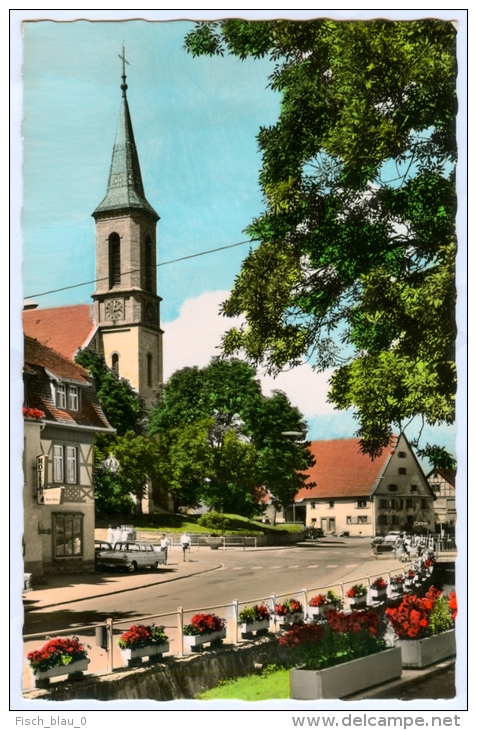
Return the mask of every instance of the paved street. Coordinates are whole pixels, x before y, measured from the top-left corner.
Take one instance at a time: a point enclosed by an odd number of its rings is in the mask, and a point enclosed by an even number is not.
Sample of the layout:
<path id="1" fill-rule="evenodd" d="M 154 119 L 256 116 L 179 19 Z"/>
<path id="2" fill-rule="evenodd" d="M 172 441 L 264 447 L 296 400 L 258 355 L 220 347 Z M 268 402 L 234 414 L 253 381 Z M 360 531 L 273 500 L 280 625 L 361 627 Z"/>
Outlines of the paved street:
<path id="1" fill-rule="evenodd" d="M 226 550 L 214 551 L 207 548 L 193 548 L 187 562 L 183 563 L 180 548 L 172 550 L 167 568 L 157 572 L 146 571 L 136 574 L 109 573 L 92 575 L 51 577 L 47 586 L 25 595 L 25 653 L 42 645 L 45 635 L 68 629 L 91 647 L 88 651 L 95 672 L 107 671 L 107 653 L 95 645 L 93 629 L 79 628 L 104 622 L 108 617 L 115 620 L 115 638 L 131 624 L 153 616 L 155 623 L 164 625 L 171 640 L 171 652 L 179 652 L 177 607 L 184 607 L 184 624 L 199 609 L 209 608 L 230 621 L 235 617 L 231 604 L 236 598 L 241 603 L 252 603 L 269 598 L 272 593 L 279 598 L 296 597 L 304 602 L 304 595 L 298 592 L 303 588 L 314 589 L 327 585 L 338 588 L 341 579 L 348 586 L 367 575 L 371 577 L 384 574 L 389 570 L 393 574 L 404 566 L 392 558 L 375 560 L 368 540 L 324 541 L 315 547 L 261 548 L 254 550 Z M 24 674 L 24 689 L 33 688 L 33 676 L 27 667 Z M 123 665 L 119 649 L 115 646 L 114 667 Z"/>

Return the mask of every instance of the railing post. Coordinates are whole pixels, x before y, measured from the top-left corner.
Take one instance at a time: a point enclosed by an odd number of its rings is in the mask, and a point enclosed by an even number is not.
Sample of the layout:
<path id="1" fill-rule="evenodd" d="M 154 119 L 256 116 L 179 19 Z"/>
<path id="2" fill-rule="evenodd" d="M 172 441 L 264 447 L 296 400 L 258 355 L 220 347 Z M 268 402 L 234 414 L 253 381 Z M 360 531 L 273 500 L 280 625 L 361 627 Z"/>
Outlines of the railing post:
<path id="1" fill-rule="evenodd" d="M 183 647 L 183 607 L 178 607 L 177 612 L 178 629 L 179 635 L 179 656 L 184 656 Z"/>
<path id="2" fill-rule="evenodd" d="M 108 673 L 113 673 L 113 619 L 109 618 L 105 621 L 107 633 L 107 669 Z"/>
<path id="3" fill-rule="evenodd" d="M 270 599 L 272 604 L 273 624 L 273 633 L 276 633 L 276 617 L 275 613 L 276 603 L 276 594 L 271 594 Z"/>
<path id="4" fill-rule="evenodd" d="M 305 621 L 308 617 L 308 591 L 307 587 L 302 588 L 302 592 L 304 596 L 304 615 Z"/>
<path id="5" fill-rule="evenodd" d="M 234 644 L 238 644 L 238 619 L 239 607 L 238 598 L 233 601 L 234 612 L 235 624 L 233 642 Z"/>

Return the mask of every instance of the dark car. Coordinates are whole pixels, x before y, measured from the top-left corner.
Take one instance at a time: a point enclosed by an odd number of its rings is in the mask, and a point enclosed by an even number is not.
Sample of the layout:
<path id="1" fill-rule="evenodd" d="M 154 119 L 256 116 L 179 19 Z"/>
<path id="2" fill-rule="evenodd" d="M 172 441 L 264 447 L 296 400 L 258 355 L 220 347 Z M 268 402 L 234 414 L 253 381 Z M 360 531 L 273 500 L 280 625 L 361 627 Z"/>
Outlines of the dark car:
<path id="1" fill-rule="evenodd" d="M 99 552 L 96 556 L 96 564 L 98 568 L 120 568 L 132 573 L 141 568 L 146 568 L 157 569 L 166 563 L 166 555 L 165 551 L 156 551 L 150 543 L 127 541 L 129 542 L 117 542 L 112 549 L 108 549 Z"/>

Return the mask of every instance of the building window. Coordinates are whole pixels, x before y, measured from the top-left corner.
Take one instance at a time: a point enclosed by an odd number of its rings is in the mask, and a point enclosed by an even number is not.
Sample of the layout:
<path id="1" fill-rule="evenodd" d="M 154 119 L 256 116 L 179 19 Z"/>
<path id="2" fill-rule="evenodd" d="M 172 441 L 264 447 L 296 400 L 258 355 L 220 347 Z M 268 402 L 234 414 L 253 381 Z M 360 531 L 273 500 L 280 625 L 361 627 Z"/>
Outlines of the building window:
<path id="1" fill-rule="evenodd" d="M 145 242 L 145 289 L 150 292 L 154 291 L 153 290 L 153 277 L 154 273 L 153 264 L 153 245 L 150 236 L 147 236 Z"/>
<path id="2" fill-rule="evenodd" d="M 397 492 L 398 490 L 398 488 L 396 484 L 388 484 L 388 491 L 393 492 Z"/>
<path id="3" fill-rule="evenodd" d="M 69 410 L 78 411 L 79 407 L 79 391 L 77 386 L 70 385 L 68 388 L 68 406 Z"/>
<path id="4" fill-rule="evenodd" d="M 395 525 L 396 523 L 397 525 L 398 521 L 397 515 L 392 515 L 391 518 L 391 524 Z"/>
<path id="5" fill-rule="evenodd" d="M 407 526 L 408 524 L 410 526 L 414 524 L 414 517 L 411 515 L 407 515 Z"/>
<path id="6" fill-rule="evenodd" d="M 120 249 L 120 236 L 116 233 L 111 233 L 109 237 L 109 288 L 110 288 L 121 283 L 121 272 Z"/>
<path id="7" fill-rule="evenodd" d="M 412 499 L 407 499 L 406 502 L 406 508 L 413 508 L 414 504 Z"/>
<path id="8" fill-rule="evenodd" d="M 78 480 L 77 453 L 77 448 L 73 446 L 54 445 L 53 450 L 53 458 L 54 462 L 53 467 L 53 478 L 55 483 L 77 484 Z M 66 467 L 66 480 L 65 477 L 65 465 Z"/>
<path id="9" fill-rule="evenodd" d="M 83 514 L 53 514 L 54 552 L 55 558 L 60 558 L 80 556 L 83 554 Z"/>
<path id="10" fill-rule="evenodd" d="M 329 508 L 334 508 L 335 503 L 334 500 L 330 500 L 328 504 Z"/>
<path id="11" fill-rule="evenodd" d="M 378 518 L 378 524 L 383 525 L 387 525 L 387 515 L 383 514 L 385 515 L 379 515 Z"/>
<path id="12" fill-rule="evenodd" d="M 421 509 L 427 509 L 427 500 L 425 499 L 421 499 Z"/>
<path id="13" fill-rule="evenodd" d="M 434 492 L 440 492 L 440 485 L 437 483 L 433 485 Z"/>
<path id="14" fill-rule="evenodd" d="M 388 505 L 387 504 L 387 500 L 383 499 L 380 499 L 379 502 L 379 507 L 382 509 L 386 509 Z"/>
<path id="15" fill-rule="evenodd" d="M 315 509 L 316 507 L 316 502 L 311 502 L 310 507 L 311 505 L 311 509 Z"/>
<path id="16" fill-rule="evenodd" d="M 406 452 L 402 451 L 399 451 L 398 454 L 398 458 L 406 458 Z"/>
<path id="17" fill-rule="evenodd" d="M 149 352 L 147 355 L 147 383 L 148 387 L 152 387 L 152 370 L 153 358 L 152 356 Z"/>
<path id="18" fill-rule="evenodd" d="M 402 509 L 404 508 L 404 501 L 405 500 L 401 499 L 399 501 L 399 507 L 397 508 Z"/>
<path id="19" fill-rule="evenodd" d="M 418 489 L 417 485 L 413 485 L 415 484 L 411 485 L 411 492 L 417 492 L 418 490 Z"/>
<path id="20" fill-rule="evenodd" d="M 117 353 L 113 353 L 111 359 L 111 367 L 113 371 L 117 374 L 119 374 L 119 356 Z"/>
<path id="21" fill-rule="evenodd" d="M 64 479 L 64 467 L 63 450 L 63 446 L 55 445 L 54 448 L 53 459 L 54 463 L 53 466 L 54 478 L 54 482 L 59 483 L 63 483 Z"/>
<path id="22" fill-rule="evenodd" d="M 350 525 L 351 523 L 352 525 L 352 518 L 351 516 L 347 516 L 346 519 L 346 524 Z"/>
<path id="23" fill-rule="evenodd" d="M 397 500 L 393 499 L 391 499 L 389 505 L 391 509 L 396 509 L 397 507 Z"/>
<path id="24" fill-rule="evenodd" d="M 368 517 L 366 516 L 358 516 L 357 521 L 358 524 L 368 524 Z"/>
<path id="25" fill-rule="evenodd" d="M 368 505 L 368 504 L 366 499 L 362 500 L 358 500 L 357 503 L 357 508 L 360 509 L 366 509 Z"/>
<path id="26" fill-rule="evenodd" d="M 58 383 L 56 386 L 56 406 L 62 409 L 66 409 L 66 385 Z"/>
<path id="27" fill-rule="evenodd" d="M 405 475 L 407 472 L 406 468 L 402 467 L 401 466 L 398 470 L 398 473 L 401 475 Z"/>

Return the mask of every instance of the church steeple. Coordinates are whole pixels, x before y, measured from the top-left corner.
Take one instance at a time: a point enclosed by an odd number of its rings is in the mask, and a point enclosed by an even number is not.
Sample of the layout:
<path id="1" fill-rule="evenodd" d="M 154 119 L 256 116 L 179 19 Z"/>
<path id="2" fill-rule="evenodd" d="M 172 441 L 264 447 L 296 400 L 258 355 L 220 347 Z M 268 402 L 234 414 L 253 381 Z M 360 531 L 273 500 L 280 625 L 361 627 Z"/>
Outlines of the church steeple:
<path id="1" fill-rule="evenodd" d="M 93 214 L 94 218 L 99 213 L 131 208 L 140 209 L 150 214 L 157 221 L 160 217 L 145 198 L 139 161 L 126 93 L 128 87 L 126 83 L 125 65 L 126 61 L 123 48 L 123 55 L 119 57 L 123 60 L 123 72 L 122 77 L 123 81 L 121 85 L 122 95 L 118 122 L 111 163 L 106 195 Z"/>
<path id="2" fill-rule="evenodd" d="M 126 93 L 127 89 L 125 69 L 126 60 L 123 47 L 122 97 L 106 195 L 93 214 L 96 224 L 96 289 L 92 296 L 94 303 L 94 316 L 98 326 L 102 349 L 107 363 L 130 382 L 144 397 L 148 408 L 152 407 L 155 392 L 162 381 L 162 331 L 160 327 L 160 298 L 157 294 L 157 275 L 156 226 L 159 216 L 146 199 L 140 169 Z"/>

